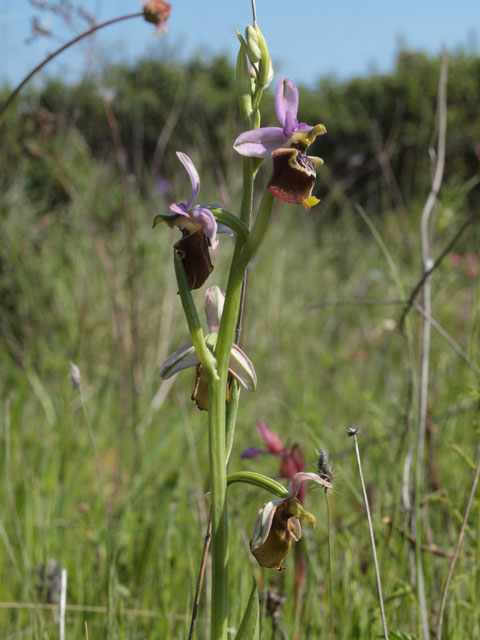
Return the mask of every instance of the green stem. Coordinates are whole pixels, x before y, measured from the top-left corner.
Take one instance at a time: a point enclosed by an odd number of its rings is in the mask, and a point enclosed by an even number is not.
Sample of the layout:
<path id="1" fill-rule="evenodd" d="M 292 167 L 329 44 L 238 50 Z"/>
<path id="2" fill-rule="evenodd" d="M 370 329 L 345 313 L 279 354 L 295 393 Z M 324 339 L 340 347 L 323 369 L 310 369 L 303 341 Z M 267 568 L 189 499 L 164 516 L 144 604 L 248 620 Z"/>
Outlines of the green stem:
<path id="1" fill-rule="evenodd" d="M 251 234 L 245 243 L 237 237 L 225 298 L 224 306 L 215 353 L 217 378 L 209 377 L 209 446 L 212 514 L 212 599 L 211 640 L 226 640 L 228 608 L 228 531 L 226 493 L 226 465 L 227 455 L 225 438 L 226 434 L 226 393 L 230 355 L 235 333 L 241 300 L 242 284 L 248 263 L 262 241 L 270 216 L 273 204 L 273 196 L 266 192 L 259 209 Z M 245 216 L 250 209 L 251 194 L 253 183 L 253 176 L 245 187 L 241 213 Z"/>
<path id="2" fill-rule="evenodd" d="M 250 229 L 253 203 L 253 187 L 254 179 L 253 162 L 251 158 L 247 157 L 243 157 L 242 167 L 243 169 L 243 191 L 240 215 L 241 221 Z"/>
<path id="3" fill-rule="evenodd" d="M 229 486 L 237 482 L 251 484 L 266 490 L 280 498 L 285 498 L 290 495 L 287 489 L 281 484 L 275 480 L 261 473 L 244 471 L 242 472 L 237 472 L 227 475 L 227 485 Z"/>
<path id="4" fill-rule="evenodd" d="M 240 258 L 240 264 L 245 268 L 253 257 L 262 241 L 266 231 L 270 218 L 275 198 L 269 191 L 265 190 L 256 219 L 242 250 Z"/>
<path id="5" fill-rule="evenodd" d="M 227 589 L 228 585 L 228 527 L 226 497 L 227 482 L 226 477 L 225 438 L 225 386 L 220 382 L 209 382 L 209 448 L 212 516 L 212 537 L 211 541 L 212 563 L 211 640 L 226 640 L 227 636 L 228 601 Z"/>

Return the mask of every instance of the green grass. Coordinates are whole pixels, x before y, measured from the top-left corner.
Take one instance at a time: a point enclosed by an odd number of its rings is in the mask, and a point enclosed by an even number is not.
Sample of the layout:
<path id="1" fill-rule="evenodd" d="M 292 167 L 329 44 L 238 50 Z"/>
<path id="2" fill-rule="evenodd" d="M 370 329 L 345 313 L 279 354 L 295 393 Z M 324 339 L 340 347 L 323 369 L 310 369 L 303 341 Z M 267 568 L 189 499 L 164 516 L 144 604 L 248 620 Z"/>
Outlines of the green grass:
<path id="1" fill-rule="evenodd" d="M 126 194 L 115 168 L 92 157 L 81 136 L 71 129 L 65 146 L 39 152 L 37 162 L 54 176 L 67 195 L 55 206 L 26 190 L 20 173 L 1 198 L 0 288 L 2 296 L 0 363 L 2 408 L 0 439 L 0 602 L 43 602 L 45 595 L 37 591 L 35 567 L 53 557 L 68 571 L 68 603 L 111 608 L 109 613 L 68 611 L 67 638 L 84 638 L 86 619 L 90 638 L 174 639 L 186 637 L 208 513 L 207 421 L 190 400 L 194 373 L 182 372 L 173 381 L 161 382 L 157 371 L 168 354 L 187 340 L 171 261 L 171 244 L 178 236 L 165 225 L 151 230 L 151 220 L 168 202 L 141 193 L 132 180 Z M 315 470 L 316 450 L 328 448 L 338 479 L 330 499 L 334 529 L 333 579 L 337 639 L 372 639 L 381 633 L 374 573 L 353 448 L 345 430 L 353 424 L 361 429 L 360 447 L 372 504 L 389 629 L 417 635 L 415 590 L 411 570 L 408 515 L 401 505 L 402 465 L 412 437 L 408 417 L 410 378 L 407 341 L 395 327 L 402 307 L 317 303 L 398 299 L 399 292 L 381 249 L 350 201 L 336 219 L 322 214 L 322 204 L 307 214 L 298 207 L 278 206 L 265 242 L 250 271 L 243 345 L 256 366 L 259 382 L 256 393 L 242 395 L 230 470 L 250 469 L 278 475 L 278 460 L 268 457 L 243 462 L 239 457 L 246 446 L 260 445 L 254 423 L 261 417 L 289 443 L 301 443 L 309 471 Z M 478 438 L 478 378 L 437 332 L 432 331 L 428 468 L 424 502 L 424 542 L 453 551 L 473 473 Z M 230 541 L 231 626 L 237 628 L 255 575 L 261 589 L 274 589 L 287 595 L 279 625 L 289 639 L 295 637 L 293 552 L 282 575 L 259 568 L 247 548 L 257 511 L 268 497 L 250 485 L 229 488 Z M 445 260 L 433 276 L 433 316 L 478 364 L 478 282 Z M 302 550 L 309 562 L 298 638 L 329 638 L 326 512 L 322 490 L 309 490 L 306 507 L 317 515 L 316 531 L 305 529 Z M 480 509 L 475 499 L 461 560 L 453 579 L 445 623 L 445 636 L 453 640 L 480 637 L 479 531 Z M 368 211 L 408 292 L 419 276 L 419 200 L 405 217 Z M 2 638 L 56 638 L 56 624 L 51 611 L 8 608 L 0 609 Z M 449 559 L 426 552 L 424 557 L 428 604 L 434 623 Z M 71 359 L 81 370 L 87 411 L 97 447 L 106 505 L 104 514 L 94 454 L 81 401 L 68 376 Z M 461 193 L 451 199 L 447 216 L 440 206 L 436 253 L 447 243 L 461 220 Z M 209 283 L 224 286 L 231 241 L 223 237 Z M 218 200 L 208 164 L 202 168 L 202 201 Z M 198 638 L 208 638 L 207 591 L 201 601 Z M 473 229 L 458 247 L 459 252 L 476 251 L 479 230 Z M 420 318 L 411 311 L 415 358 L 419 358 Z M 127 195 L 131 204 L 134 235 L 129 237 L 125 206 Z M 270 620 L 262 621 L 262 638 L 271 638 Z M 229 207 L 239 206 L 237 189 L 231 189 Z M 172 189 L 180 195 L 186 187 L 182 176 Z M 202 291 L 194 297 L 202 306 Z"/>

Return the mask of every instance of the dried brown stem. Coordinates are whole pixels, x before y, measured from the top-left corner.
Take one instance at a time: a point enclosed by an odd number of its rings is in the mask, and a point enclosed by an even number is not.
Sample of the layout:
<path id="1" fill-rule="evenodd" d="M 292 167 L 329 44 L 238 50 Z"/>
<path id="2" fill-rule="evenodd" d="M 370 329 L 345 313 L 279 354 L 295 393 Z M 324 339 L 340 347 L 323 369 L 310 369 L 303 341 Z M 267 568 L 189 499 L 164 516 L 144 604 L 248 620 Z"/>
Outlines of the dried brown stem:
<path id="1" fill-rule="evenodd" d="M 190 629 L 189 632 L 188 640 L 192 640 L 193 639 L 196 622 L 198 615 L 198 609 L 207 561 L 208 553 L 211 538 L 212 520 L 212 514 L 210 509 L 209 518 L 204 543 L 199 573 L 197 583 L 195 597 L 193 605 Z"/>
<path id="2" fill-rule="evenodd" d="M 423 465 L 427 410 L 429 376 L 431 323 L 424 317 L 421 343 L 422 349 L 420 377 L 418 420 L 416 443 L 415 482 L 415 503 L 412 512 L 412 534 L 416 536 L 415 557 L 416 577 L 421 629 L 423 640 L 429 640 L 430 636 L 422 560 L 420 550 L 419 505 L 421 488 L 423 484 Z M 422 265 L 424 277 L 423 290 L 423 307 L 427 317 L 431 317 L 431 288 L 429 275 L 424 276 L 432 267 L 432 262 L 430 258 L 431 246 L 430 238 L 431 232 L 431 216 L 435 207 L 442 182 L 445 162 L 447 107 L 447 71 L 448 59 L 445 51 L 442 58 L 438 91 L 437 107 L 438 121 L 438 135 L 435 167 L 431 189 L 423 208 L 420 225 L 422 260 Z"/>
<path id="3" fill-rule="evenodd" d="M 476 211 L 467 217 L 458 230 L 433 263 L 423 274 L 421 278 L 417 283 L 411 293 L 405 304 L 405 307 L 400 318 L 398 325 L 401 330 L 404 324 L 405 318 L 412 306 L 416 297 L 422 288 L 427 278 L 436 270 L 443 260 L 448 254 L 465 231 L 479 216 L 477 211 Z"/>

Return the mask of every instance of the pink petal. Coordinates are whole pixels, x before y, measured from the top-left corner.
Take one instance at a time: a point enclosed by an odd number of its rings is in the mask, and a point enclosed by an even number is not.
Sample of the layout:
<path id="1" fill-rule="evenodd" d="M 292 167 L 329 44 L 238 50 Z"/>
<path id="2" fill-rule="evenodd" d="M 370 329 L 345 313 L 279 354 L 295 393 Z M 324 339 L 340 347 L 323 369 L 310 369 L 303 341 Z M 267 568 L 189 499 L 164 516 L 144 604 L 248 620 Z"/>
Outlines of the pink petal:
<path id="1" fill-rule="evenodd" d="M 200 180 L 199 175 L 192 161 L 188 155 L 182 152 L 176 152 L 177 156 L 184 166 L 190 178 L 191 183 L 192 187 L 192 192 L 190 198 L 186 206 L 189 210 L 198 195 L 200 188 Z"/>
<path id="2" fill-rule="evenodd" d="M 294 475 L 289 485 L 289 493 L 294 496 L 297 495 L 301 487 L 302 483 L 308 480 L 311 480 L 319 484 L 328 489 L 332 487 L 331 483 L 326 480 L 322 478 L 317 474 L 309 472 L 299 472 Z"/>
<path id="3" fill-rule="evenodd" d="M 287 123 L 287 114 L 290 113 L 290 117 L 296 120 L 297 116 L 299 99 L 297 87 L 287 78 L 283 78 L 277 86 L 275 101 L 275 111 L 278 119 L 284 128 Z"/>
<path id="4" fill-rule="evenodd" d="M 296 117 L 294 117 L 290 111 L 287 111 L 286 116 L 285 123 L 283 131 L 286 136 L 289 136 L 297 130 L 298 126 L 298 121 Z"/>
<path id="5" fill-rule="evenodd" d="M 183 203 L 172 203 L 169 208 L 167 212 L 167 214 L 178 215 L 189 217 L 189 213 L 185 204 Z"/>
<path id="6" fill-rule="evenodd" d="M 266 445 L 270 453 L 275 455 L 279 455 L 283 451 L 284 447 L 282 440 L 278 434 L 269 429 L 267 425 L 263 421 L 259 419 L 257 422 L 257 429 L 262 439 Z"/>
<path id="7" fill-rule="evenodd" d="M 234 149 L 241 155 L 249 157 L 255 157 L 266 158 L 270 157 L 271 153 L 280 147 L 286 142 L 287 138 L 284 133 L 282 128 L 278 127 L 263 127 L 265 128 L 254 129 L 243 133 L 238 136 L 234 143 Z"/>
<path id="8" fill-rule="evenodd" d="M 205 208 L 200 205 L 197 205 L 191 209 L 189 213 L 193 222 L 200 225 L 205 235 L 210 241 L 213 248 L 216 244 L 216 240 L 217 224 L 214 215 L 210 210 Z"/>

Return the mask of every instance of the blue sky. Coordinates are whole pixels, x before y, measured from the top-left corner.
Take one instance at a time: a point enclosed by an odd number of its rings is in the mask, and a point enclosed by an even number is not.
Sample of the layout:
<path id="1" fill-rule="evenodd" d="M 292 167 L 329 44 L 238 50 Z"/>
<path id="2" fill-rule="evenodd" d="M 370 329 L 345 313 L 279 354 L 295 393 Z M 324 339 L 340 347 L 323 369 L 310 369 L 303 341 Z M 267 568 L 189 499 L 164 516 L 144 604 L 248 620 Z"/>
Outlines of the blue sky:
<path id="1" fill-rule="evenodd" d="M 479 53 L 480 0 L 406 0 L 394 2 L 390 0 L 257 0 L 257 19 L 267 39 L 277 74 L 291 77 L 294 82 L 312 84 L 320 75 L 331 74 L 341 78 L 366 73 L 373 69 L 384 71 L 391 70 L 400 42 L 411 48 L 437 53 L 444 42 L 451 51 L 463 45 Z M 181 58 L 187 58 L 197 52 L 207 54 L 225 52 L 234 60 L 237 48 L 235 29 L 243 30 L 244 26 L 252 21 L 250 0 L 172 0 L 172 12 L 167 35 L 154 39 L 154 27 L 137 19 L 113 26 L 58 58 L 58 62 L 50 67 L 50 73 L 57 73 L 72 81 L 87 69 L 96 70 L 108 59 L 128 61 L 150 51 L 167 50 Z M 0 82 L 16 83 L 43 57 L 65 41 L 83 30 L 85 23 L 75 14 L 70 25 L 52 14 L 35 8 L 29 0 L 0 0 Z M 83 0 L 82 5 L 99 21 L 138 10 L 138 0 Z M 39 24 L 55 33 L 51 38 L 42 37 L 31 40 L 31 19 L 38 16 Z M 78 0 L 72 0 L 75 7 L 81 4 Z M 62 0 L 48 0 L 51 4 Z"/>

